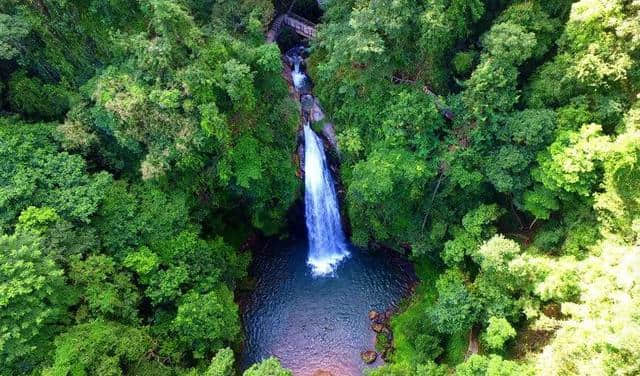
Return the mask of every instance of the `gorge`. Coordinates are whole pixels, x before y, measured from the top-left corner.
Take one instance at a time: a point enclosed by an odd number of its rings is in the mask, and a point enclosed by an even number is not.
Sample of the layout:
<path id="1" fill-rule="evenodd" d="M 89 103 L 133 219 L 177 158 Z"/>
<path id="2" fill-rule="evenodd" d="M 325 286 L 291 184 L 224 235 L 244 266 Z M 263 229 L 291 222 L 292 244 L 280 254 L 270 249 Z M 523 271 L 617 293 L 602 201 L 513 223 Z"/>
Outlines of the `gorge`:
<path id="1" fill-rule="evenodd" d="M 415 283 L 416 278 L 410 263 L 398 255 L 369 251 L 351 247 L 344 234 L 334 179 L 328 163 L 322 136 L 317 134 L 310 125 L 313 108 L 320 112 L 318 101 L 311 94 L 311 81 L 304 71 L 305 46 L 296 46 L 285 52 L 283 61 L 289 65 L 285 71 L 293 85 L 294 95 L 298 98 L 303 96 L 314 105 L 310 108 L 302 107 L 304 156 L 301 162 L 304 178 L 304 214 L 306 233 L 294 234 L 292 240 L 275 242 L 255 254 L 250 274 L 256 278 L 256 286 L 242 307 L 246 338 L 244 346 L 243 363 L 245 367 L 275 355 L 285 367 L 291 369 L 296 376 L 314 376 L 323 371 L 338 376 L 359 376 L 366 366 L 360 355 L 375 348 L 376 337 L 367 314 L 372 310 L 384 312 L 394 308 Z M 379 357 L 371 366 L 379 366 L 383 360 Z"/>

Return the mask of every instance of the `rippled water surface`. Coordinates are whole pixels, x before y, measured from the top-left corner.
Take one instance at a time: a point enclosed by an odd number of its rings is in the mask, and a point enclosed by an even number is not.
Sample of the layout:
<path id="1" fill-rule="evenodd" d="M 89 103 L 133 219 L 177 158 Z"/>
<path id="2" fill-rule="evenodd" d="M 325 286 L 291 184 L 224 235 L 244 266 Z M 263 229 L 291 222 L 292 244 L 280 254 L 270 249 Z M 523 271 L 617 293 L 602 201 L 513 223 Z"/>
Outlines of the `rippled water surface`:
<path id="1" fill-rule="evenodd" d="M 330 371 L 336 376 L 360 375 L 365 366 L 360 358 L 360 352 L 374 348 L 375 334 L 371 329 L 367 314 L 372 308 L 381 311 L 391 307 L 407 295 L 415 277 L 409 264 L 398 256 L 385 253 L 375 253 L 351 248 L 351 256 L 340 264 L 333 277 L 314 277 L 306 263 L 308 250 L 306 239 L 272 244 L 264 250 L 255 254 L 251 273 L 257 280 L 256 289 L 242 303 L 243 317 L 245 325 L 245 340 L 243 363 L 245 367 L 272 355 L 278 357 L 284 366 L 293 370 L 295 375 L 311 376 L 318 370 Z"/>

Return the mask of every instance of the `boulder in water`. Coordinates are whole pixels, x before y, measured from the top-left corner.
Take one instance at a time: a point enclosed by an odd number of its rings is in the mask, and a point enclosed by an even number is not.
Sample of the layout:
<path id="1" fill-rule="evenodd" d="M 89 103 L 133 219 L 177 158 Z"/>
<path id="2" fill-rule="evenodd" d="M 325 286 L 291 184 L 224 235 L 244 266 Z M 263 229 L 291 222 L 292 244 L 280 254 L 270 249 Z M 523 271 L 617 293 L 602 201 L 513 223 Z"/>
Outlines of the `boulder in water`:
<path id="1" fill-rule="evenodd" d="M 376 352 L 372 350 L 368 350 L 361 353 L 361 358 L 366 364 L 370 364 L 374 362 L 377 358 L 377 356 L 378 356 Z"/>
<path id="2" fill-rule="evenodd" d="M 380 323 L 373 323 L 371 326 L 372 330 L 377 333 L 386 332 L 387 330 L 387 329 L 384 324 Z"/>
<path id="3" fill-rule="evenodd" d="M 314 98 L 312 95 L 308 94 L 302 94 L 300 98 L 302 109 L 305 113 L 310 113 L 313 109 L 314 102 Z"/>
<path id="4" fill-rule="evenodd" d="M 380 314 L 376 311 L 374 310 L 370 310 L 368 314 L 369 319 L 372 321 L 373 321 L 377 320 Z"/>

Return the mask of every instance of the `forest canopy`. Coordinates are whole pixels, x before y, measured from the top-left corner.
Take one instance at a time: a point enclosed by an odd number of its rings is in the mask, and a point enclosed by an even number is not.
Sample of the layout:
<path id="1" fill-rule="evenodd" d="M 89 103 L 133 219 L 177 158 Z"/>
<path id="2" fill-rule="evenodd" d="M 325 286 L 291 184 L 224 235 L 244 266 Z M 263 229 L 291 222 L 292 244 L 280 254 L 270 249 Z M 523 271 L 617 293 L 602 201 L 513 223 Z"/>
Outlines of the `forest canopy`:
<path id="1" fill-rule="evenodd" d="M 371 376 L 482 375 L 640 375 L 640 2 L 624 0 L 325 0 L 308 63 L 314 90 L 337 131 L 341 201 L 353 244 L 377 251 L 396 250 L 411 259 L 422 283 L 391 322 L 393 349 L 384 365 L 366 372 Z M 247 278 L 254 239 L 286 235 L 303 192 L 296 149 L 301 110 L 282 77 L 281 50 L 264 38 L 272 20 L 291 5 L 289 1 L 251 0 L 0 0 L 0 376 L 134 375 L 229 376 L 242 373 L 237 359 L 244 335 L 236 298 Z M 245 369 L 245 376 L 292 375 L 273 357 Z M 299 9 L 316 2 L 299 0 Z"/>
<path id="2" fill-rule="evenodd" d="M 492 1 L 442 0 L 378 2 L 353 0 L 329 3 L 312 56 L 318 93 L 336 122 L 343 158 L 340 175 L 348 193 L 346 201 L 355 244 L 371 247 L 387 247 L 410 253 L 417 263 L 434 262 L 443 264 L 437 275 L 423 273 L 423 285 L 407 310 L 392 320 L 396 350 L 390 363 L 371 375 L 438 375 L 443 363 L 459 374 L 549 374 L 637 374 L 640 370 L 637 358 L 638 312 L 637 267 L 640 214 L 637 195 L 640 186 L 638 122 L 640 6 L 634 2 L 602 0 L 562 1 Z M 483 352 L 469 357 L 466 340 L 471 330 Z M 443 121 L 444 109 L 455 114 L 453 121 Z"/>

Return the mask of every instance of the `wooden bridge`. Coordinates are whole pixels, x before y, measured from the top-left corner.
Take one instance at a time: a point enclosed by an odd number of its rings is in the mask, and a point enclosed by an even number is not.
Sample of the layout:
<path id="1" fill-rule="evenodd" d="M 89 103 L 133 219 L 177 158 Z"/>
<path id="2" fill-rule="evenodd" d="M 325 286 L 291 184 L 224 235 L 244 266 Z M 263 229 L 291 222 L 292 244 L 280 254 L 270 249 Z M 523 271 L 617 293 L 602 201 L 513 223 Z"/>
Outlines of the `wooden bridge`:
<path id="1" fill-rule="evenodd" d="M 270 42 L 274 42 L 281 31 L 282 27 L 285 26 L 289 27 L 299 35 L 308 39 L 312 39 L 316 37 L 316 31 L 315 24 L 308 20 L 290 12 L 288 12 L 277 17 L 273 22 L 270 30 L 267 35 L 267 40 Z"/>

